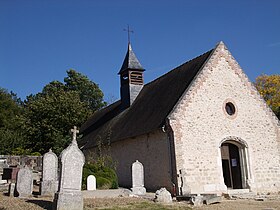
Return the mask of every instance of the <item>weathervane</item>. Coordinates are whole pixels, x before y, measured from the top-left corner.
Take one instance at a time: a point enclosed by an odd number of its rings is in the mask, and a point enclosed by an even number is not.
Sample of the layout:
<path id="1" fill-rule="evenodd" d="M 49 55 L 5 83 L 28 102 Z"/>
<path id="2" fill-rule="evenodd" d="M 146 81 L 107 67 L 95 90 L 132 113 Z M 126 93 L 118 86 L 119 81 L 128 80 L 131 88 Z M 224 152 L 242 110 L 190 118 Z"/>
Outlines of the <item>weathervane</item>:
<path id="1" fill-rule="evenodd" d="M 125 31 L 127 31 L 128 35 L 128 43 L 130 43 L 130 33 L 134 33 L 134 31 L 132 30 L 130 30 L 129 25 L 127 25 L 127 29 L 122 29 Z"/>

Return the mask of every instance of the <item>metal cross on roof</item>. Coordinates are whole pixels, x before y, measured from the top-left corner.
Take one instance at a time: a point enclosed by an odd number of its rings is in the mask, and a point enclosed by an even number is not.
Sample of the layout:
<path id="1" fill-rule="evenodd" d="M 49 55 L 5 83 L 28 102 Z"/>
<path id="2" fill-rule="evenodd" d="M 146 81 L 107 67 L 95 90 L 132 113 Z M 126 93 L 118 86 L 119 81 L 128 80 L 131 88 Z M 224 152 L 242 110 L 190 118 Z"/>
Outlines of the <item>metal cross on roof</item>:
<path id="1" fill-rule="evenodd" d="M 71 129 L 71 131 L 73 134 L 73 139 L 71 140 L 76 141 L 77 135 L 79 132 L 79 131 L 75 125 L 73 129 Z"/>
<path id="2" fill-rule="evenodd" d="M 130 33 L 134 33 L 134 32 L 132 29 L 131 31 L 128 24 L 127 29 L 122 29 L 125 31 L 127 31 L 128 35 L 128 43 L 130 43 Z"/>

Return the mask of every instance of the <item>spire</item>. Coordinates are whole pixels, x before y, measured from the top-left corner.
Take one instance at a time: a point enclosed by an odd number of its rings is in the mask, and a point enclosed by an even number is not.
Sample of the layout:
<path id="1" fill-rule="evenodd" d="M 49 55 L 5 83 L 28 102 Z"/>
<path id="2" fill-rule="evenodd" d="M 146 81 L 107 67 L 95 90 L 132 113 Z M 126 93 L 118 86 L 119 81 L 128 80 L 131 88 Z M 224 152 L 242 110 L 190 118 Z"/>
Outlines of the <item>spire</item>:
<path id="1" fill-rule="evenodd" d="M 122 74 L 124 71 L 129 70 L 133 70 L 144 71 L 144 69 L 137 58 L 133 51 L 130 43 L 128 43 L 128 48 L 127 53 L 121 68 L 118 74 Z"/>

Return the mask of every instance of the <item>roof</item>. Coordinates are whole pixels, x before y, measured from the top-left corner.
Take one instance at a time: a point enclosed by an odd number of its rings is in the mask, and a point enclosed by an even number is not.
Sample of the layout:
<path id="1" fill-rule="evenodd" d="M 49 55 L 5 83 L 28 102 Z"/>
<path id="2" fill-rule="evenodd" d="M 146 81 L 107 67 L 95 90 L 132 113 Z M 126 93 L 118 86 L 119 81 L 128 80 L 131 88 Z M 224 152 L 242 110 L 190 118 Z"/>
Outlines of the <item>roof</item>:
<path id="1" fill-rule="evenodd" d="M 137 58 L 133 51 L 130 43 L 129 42 L 128 47 L 127 53 L 126 55 L 121 68 L 118 74 L 120 74 L 125 71 L 129 69 L 132 70 L 137 70 L 144 71 L 144 69 Z"/>
<path id="2" fill-rule="evenodd" d="M 176 104 L 182 95 L 192 82 L 200 70 L 203 65 L 211 54 L 212 49 L 204 54 L 197 57 L 185 63 L 153 81 L 145 85 L 131 106 L 124 110 L 121 110 L 121 101 L 118 101 L 111 105 L 95 113 L 81 128 L 81 132 L 84 135 L 82 139 L 78 144 L 85 149 L 95 146 L 100 139 L 113 142 L 140 135 L 159 129 L 165 124 L 165 120 Z"/>

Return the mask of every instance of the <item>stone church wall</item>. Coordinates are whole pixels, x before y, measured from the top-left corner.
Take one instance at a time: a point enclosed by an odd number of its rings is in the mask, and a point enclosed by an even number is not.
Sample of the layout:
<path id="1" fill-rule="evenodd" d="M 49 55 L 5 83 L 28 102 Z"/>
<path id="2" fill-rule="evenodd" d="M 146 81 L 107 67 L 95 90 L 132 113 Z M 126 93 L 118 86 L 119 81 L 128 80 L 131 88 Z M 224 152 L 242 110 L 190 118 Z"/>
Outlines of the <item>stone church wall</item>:
<path id="1" fill-rule="evenodd" d="M 144 168 L 144 178 L 145 186 L 148 190 L 152 190 L 154 191 L 159 189 L 164 186 L 170 190 L 172 189 L 170 161 L 169 141 L 167 135 L 163 131 L 159 130 L 154 132 L 136 137 L 137 138 L 131 138 L 116 142 L 112 143 L 110 151 L 111 156 L 117 163 L 117 171 L 119 186 L 131 188 L 132 182 L 132 173 L 131 171 L 132 163 L 138 160 L 143 164 Z M 85 151 L 87 157 L 87 151 Z"/>
<path id="2" fill-rule="evenodd" d="M 246 164 L 246 169 L 247 173 L 246 184 L 251 191 L 260 192 L 275 192 L 280 190 L 280 151 L 279 147 L 280 137 L 280 130 L 274 115 L 272 114 L 258 94 L 229 53 L 223 46 L 219 46 L 215 53 L 210 59 L 195 82 L 187 93 L 184 94 L 170 116 L 170 124 L 174 132 L 175 149 L 178 175 L 181 168 L 184 173 L 183 189 L 184 193 L 194 193 L 221 192 L 227 189 L 224 183 L 220 150 L 221 142 L 225 139 L 230 139 L 234 140 L 239 139 L 247 145 Z M 225 110 L 225 102 L 231 102 L 235 105 L 236 111 L 235 115 L 229 116 Z"/>

